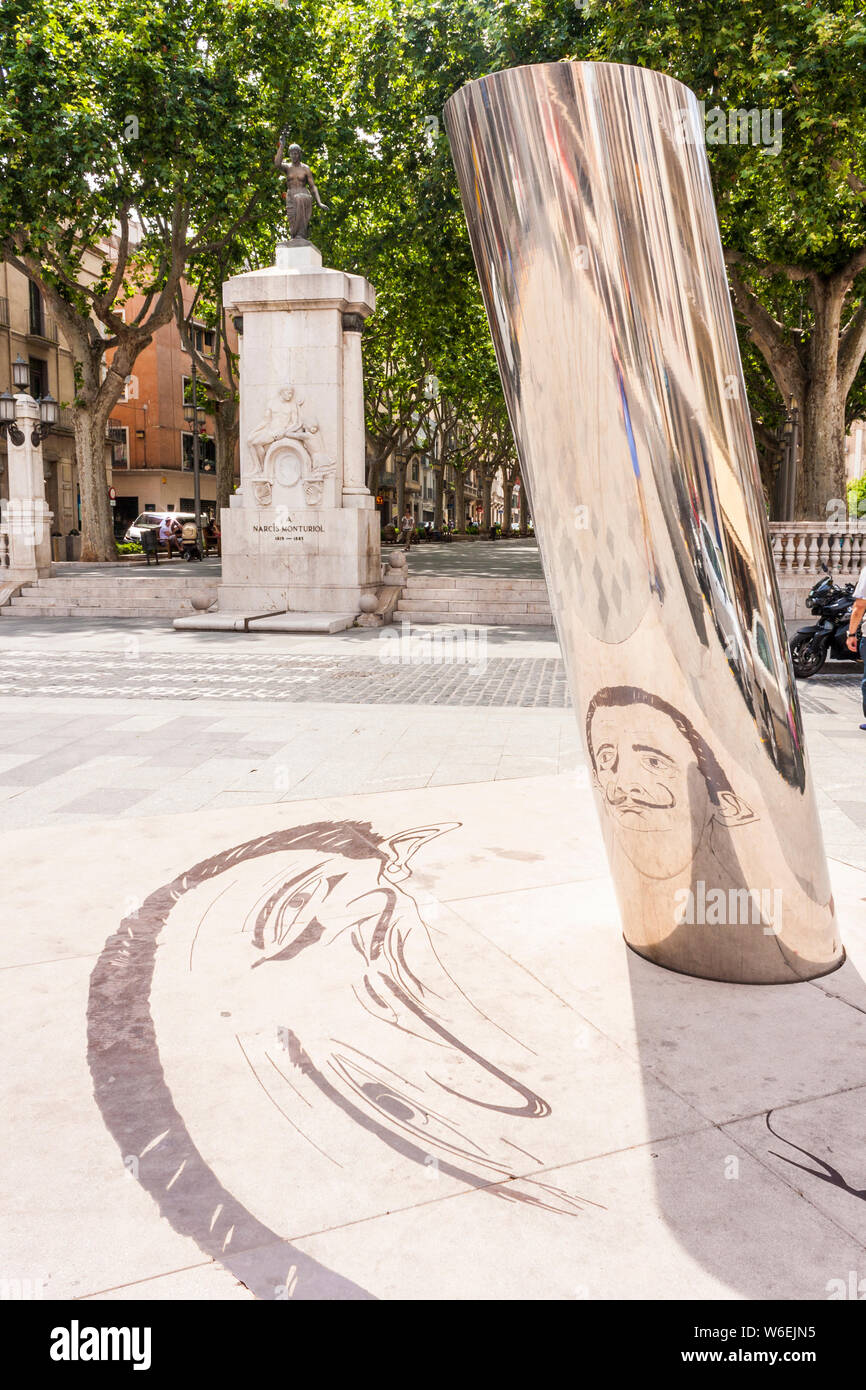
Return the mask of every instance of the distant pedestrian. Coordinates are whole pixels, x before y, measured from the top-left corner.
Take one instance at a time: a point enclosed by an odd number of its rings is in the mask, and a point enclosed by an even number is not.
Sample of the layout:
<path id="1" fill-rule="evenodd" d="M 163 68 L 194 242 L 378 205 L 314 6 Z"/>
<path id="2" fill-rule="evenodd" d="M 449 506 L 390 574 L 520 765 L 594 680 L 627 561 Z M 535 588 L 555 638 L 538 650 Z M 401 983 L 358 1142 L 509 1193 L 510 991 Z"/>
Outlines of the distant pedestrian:
<path id="1" fill-rule="evenodd" d="M 401 521 L 401 541 L 405 542 L 404 548 L 407 553 L 411 548 L 411 541 L 415 527 L 414 519 L 407 509 Z"/>
<path id="2" fill-rule="evenodd" d="M 866 720 L 866 649 L 866 640 L 862 635 L 861 624 L 866 612 L 866 566 L 861 572 L 853 593 L 854 602 L 848 622 L 847 647 L 854 653 L 859 655 L 864 664 L 864 670 L 861 682 L 861 692 L 863 713 Z M 866 722 L 860 724 L 860 729 L 866 731 Z"/>
<path id="3" fill-rule="evenodd" d="M 161 521 L 159 529 L 159 541 L 165 544 L 168 558 L 170 559 L 173 545 L 180 554 L 181 548 L 179 543 L 180 527 L 177 519 L 167 514 Z"/>
<path id="4" fill-rule="evenodd" d="M 219 556 L 221 552 L 221 531 L 215 519 L 212 515 L 208 514 L 204 532 L 205 553 L 208 554 L 212 546 Z"/>

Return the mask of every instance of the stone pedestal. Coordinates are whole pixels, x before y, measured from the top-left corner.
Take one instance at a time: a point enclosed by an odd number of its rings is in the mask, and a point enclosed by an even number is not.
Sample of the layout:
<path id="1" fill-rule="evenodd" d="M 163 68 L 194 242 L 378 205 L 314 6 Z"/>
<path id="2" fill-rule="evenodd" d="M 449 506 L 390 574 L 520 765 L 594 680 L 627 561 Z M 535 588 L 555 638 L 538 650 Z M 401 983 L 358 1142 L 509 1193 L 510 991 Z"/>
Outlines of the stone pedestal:
<path id="1" fill-rule="evenodd" d="M 9 498 L 3 500 L 0 512 L 0 584 L 3 588 L 16 587 L 50 575 L 51 565 L 51 524 L 53 516 L 46 503 L 41 441 L 34 444 L 32 434 L 40 421 L 39 405 L 28 394 L 16 396 L 16 422 L 23 435 L 23 442 L 17 445 L 12 438 L 7 438 L 7 454 L 9 477 Z"/>
<path id="2" fill-rule="evenodd" d="M 276 265 L 234 277 L 224 286 L 224 299 L 231 313 L 242 318 L 240 381 L 240 488 L 222 514 L 222 579 L 218 602 L 220 613 L 283 613 L 343 615 L 350 621 L 359 613 L 361 596 L 375 591 L 381 581 L 379 518 L 365 482 L 364 409 L 361 345 L 363 321 L 375 308 L 375 290 L 363 277 L 322 267 L 320 252 L 310 244 L 278 246 Z"/>

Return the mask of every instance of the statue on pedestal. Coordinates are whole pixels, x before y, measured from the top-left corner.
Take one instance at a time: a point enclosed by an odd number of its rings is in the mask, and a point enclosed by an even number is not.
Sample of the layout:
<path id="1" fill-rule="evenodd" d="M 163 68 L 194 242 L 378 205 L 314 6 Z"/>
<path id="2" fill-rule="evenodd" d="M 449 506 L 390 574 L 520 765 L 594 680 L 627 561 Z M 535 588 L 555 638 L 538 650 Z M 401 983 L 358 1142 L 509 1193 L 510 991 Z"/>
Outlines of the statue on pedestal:
<path id="1" fill-rule="evenodd" d="M 288 163 L 283 159 L 287 129 L 281 132 L 274 164 L 286 177 L 286 191 L 284 196 L 288 229 L 291 235 L 291 244 L 308 244 L 307 237 L 311 215 L 313 199 L 322 210 L 329 210 L 321 199 L 309 167 L 301 161 L 301 149 L 296 143 L 289 145 L 287 151 L 289 158 Z"/>

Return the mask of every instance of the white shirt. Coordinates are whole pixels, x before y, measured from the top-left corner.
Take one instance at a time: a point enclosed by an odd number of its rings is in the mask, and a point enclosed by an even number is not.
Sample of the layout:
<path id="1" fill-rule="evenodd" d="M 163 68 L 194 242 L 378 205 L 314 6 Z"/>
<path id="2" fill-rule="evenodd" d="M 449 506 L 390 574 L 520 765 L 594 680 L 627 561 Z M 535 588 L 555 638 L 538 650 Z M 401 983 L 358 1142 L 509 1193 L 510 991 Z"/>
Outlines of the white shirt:
<path id="1" fill-rule="evenodd" d="M 853 598 L 856 600 L 866 600 L 866 566 L 861 570 L 859 578 L 853 592 Z"/>

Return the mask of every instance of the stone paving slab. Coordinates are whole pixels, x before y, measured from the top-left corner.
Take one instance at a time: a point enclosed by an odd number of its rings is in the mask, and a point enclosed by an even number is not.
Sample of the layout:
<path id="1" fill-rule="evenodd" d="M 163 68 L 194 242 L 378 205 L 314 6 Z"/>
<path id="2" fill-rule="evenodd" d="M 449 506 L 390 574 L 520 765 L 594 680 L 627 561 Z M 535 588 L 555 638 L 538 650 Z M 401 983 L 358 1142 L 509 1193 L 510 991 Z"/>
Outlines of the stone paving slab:
<path id="1" fill-rule="evenodd" d="M 89 695 L 98 699 L 121 696 L 155 699 L 249 699 L 374 704 L 483 704 L 562 708 L 570 704 L 564 669 L 558 658 L 488 658 L 482 649 L 468 648 L 465 660 L 448 659 L 450 654 L 431 642 L 428 650 L 406 651 L 404 662 L 398 635 L 392 644 L 382 642 L 378 659 L 325 656 L 282 656 L 235 653 L 232 660 L 223 664 L 176 661 L 168 666 L 161 656 L 141 652 L 133 659 L 102 653 L 67 653 L 61 664 L 36 651 L 0 652 L 0 695 Z"/>
<path id="2" fill-rule="evenodd" d="M 569 710 L 504 707 L 285 704 L 255 700 L 148 701 L 107 697 L 103 700 L 30 696 L 26 702 L 40 736 L 28 738 L 25 725 L 8 718 L 22 702 L 0 696 L 0 830 L 39 825 L 51 826 L 98 818 L 98 811 L 83 811 L 79 802 L 101 788 L 112 787 L 114 815 L 123 820 L 149 814 L 182 813 L 207 806 L 308 798 L 312 795 L 367 791 L 373 793 L 437 784 L 448 785 L 487 776 L 496 781 L 526 775 L 528 771 L 559 772 L 577 767 L 581 761 L 575 723 Z M 124 751 L 122 756 L 106 757 L 107 748 Z M 540 759 L 528 768 L 528 756 Z"/>
<path id="3" fill-rule="evenodd" d="M 279 1298 L 826 1298 L 828 1284 L 866 1261 L 862 1192 L 866 931 L 866 875 L 834 862 L 832 874 L 849 959 L 840 971 L 813 984 L 754 988 L 691 980 L 653 967 L 623 946 L 589 791 L 565 775 L 512 783 L 508 797 L 493 783 L 257 806 L 7 834 L 3 839 L 5 925 L 0 954 L 4 1038 L 3 1105 L 16 1119 L 16 1141 L 0 1151 L 0 1180 L 14 1201 L 0 1238 L 0 1265 L 13 1277 L 44 1278 L 48 1297 L 165 1296 Z M 93 847 L 111 836 L 94 891 Z"/>

